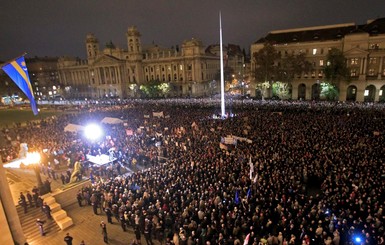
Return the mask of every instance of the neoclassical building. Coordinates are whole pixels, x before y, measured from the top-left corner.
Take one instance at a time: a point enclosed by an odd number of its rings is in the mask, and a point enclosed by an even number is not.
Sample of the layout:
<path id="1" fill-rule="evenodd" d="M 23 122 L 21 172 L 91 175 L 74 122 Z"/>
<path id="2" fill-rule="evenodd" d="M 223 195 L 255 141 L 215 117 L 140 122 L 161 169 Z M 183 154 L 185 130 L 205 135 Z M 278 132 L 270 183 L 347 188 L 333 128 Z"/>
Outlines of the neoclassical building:
<path id="1" fill-rule="evenodd" d="M 324 80 L 323 68 L 326 64 L 326 59 L 329 49 L 336 48 L 342 51 L 347 61 L 347 66 L 350 72 L 350 81 L 340 82 L 339 93 L 339 101 L 357 101 L 361 102 L 366 101 L 385 101 L 385 17 L 380 19 L 370 20 L 365 24 L 357 25 L 353 23 L 331 25 L 272 31 L 266 36 L 260 39 L 251 45 L 251 57 L 259 50 L 263 48 L 265 41 L 273 44 L 277 51 L 283 55 L 290 53 L 298 54 L 301 53 L 306 53 L 306 58 L 312 65 L 311 71 L 296 77 L 292 83 L 292 91 L 291 98 L 295 100 L 300 99 L 311 100 L 319 97 L 320 85 Z M 254 74 L 256 64 L 252 57 L 251 62 L 251 74 Z"/>
<path id="2" fill-rule="evenodd" d="M 92 34 L 87 34 L 85 45 L 88 59 L 82 60 L 75 58 L 63 57 L 59 59 L 58 66 L 60 83 L 65 86 L 68 95 L 85 98 L 108 98 L 113 97 L 126 98 L 138 96 L 138 90 L 141 85 L 156 81 L 167 84 L 170 88 L 170 96 L 202 96 L 209 95 L 219 90 L 217 83 L 220 67 L 220 59 L 213 46 L 205 48 L 200 40 L 194 38 L 184 41 L 182 45 L 169 48 L 165 48 L 154 44 L 146 46 L 141 44 L 141 35 L 135 27 L 129 27 L 127 33 L 127 49 L 117 48 L 112 42 L 107 44 L 101 51 L 98 39 Z M 231 52 L 226 57 L 232 61 L 227 64 L 234 66 L 233 70 L 241 69 L 244 59 L 243 54 L 238 46 L 237 53 L 232 46 Z"/>

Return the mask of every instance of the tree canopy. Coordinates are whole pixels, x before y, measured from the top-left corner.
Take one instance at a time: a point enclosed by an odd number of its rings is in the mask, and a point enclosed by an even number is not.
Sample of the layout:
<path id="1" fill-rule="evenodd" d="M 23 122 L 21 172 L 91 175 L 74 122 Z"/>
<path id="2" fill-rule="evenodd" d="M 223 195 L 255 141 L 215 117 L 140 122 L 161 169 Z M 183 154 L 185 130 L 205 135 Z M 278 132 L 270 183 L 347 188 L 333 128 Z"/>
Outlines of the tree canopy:
<path id="1" fill-rule="evenodd" d="M 325 80 L 331 84 L 336 85 L 337 85 L 342 81 L 349 81 L 350 76 L 349 75 L 349 71 L 346 64 L 346 59 L 342 51 L 338 49 L 334 48 L 332 48 L 329 52 L 327 56 L 327 62 L 325 67 L 324 68 Z"/>

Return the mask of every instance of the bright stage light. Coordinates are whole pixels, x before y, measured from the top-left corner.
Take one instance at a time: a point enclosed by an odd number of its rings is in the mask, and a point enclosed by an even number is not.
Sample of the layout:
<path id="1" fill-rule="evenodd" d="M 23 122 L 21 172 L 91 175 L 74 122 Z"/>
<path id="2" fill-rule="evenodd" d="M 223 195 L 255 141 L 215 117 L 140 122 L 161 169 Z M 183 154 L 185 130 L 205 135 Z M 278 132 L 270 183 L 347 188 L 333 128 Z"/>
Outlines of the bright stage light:
<path id="1" fill-rule="evenodd" d="M 41 158 L 40 153 L 36 152 L 29 152 L 31 153 L 27 153 L 27 155 L 26 160 L 24 164 L 27 165 L 37 164 L 39 163 Z"/>
<path id="2" fill-rule="evenodd" d="M 90 139 L 91 140 L 96 140 L 101 137 L 103 133 L 101 127 L 95 124 L 91 124 L 86 126 L 84 131 L 86 138 Z"/>
<path id="3" fill-rule="evenodd" d="M 358 244 L 360 244 L 362 241 L 361 237 L 357 236 L 354 238 L 354 241 Z"/>

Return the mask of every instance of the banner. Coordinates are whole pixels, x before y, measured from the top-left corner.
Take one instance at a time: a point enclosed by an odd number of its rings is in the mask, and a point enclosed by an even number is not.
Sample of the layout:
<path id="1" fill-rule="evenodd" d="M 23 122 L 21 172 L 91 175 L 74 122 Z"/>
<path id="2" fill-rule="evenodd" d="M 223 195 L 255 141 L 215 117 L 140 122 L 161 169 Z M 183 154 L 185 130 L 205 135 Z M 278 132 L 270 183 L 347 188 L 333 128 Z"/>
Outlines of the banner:
<path id="1" fill-rule="evenodd" d="M 126 129 L 126 135 L 130 136 L 133 135 L 133 130 L 131 129 Z"/>
<path id="2" fill-rule="evenodd" d="M 219 143 L 219 145 L 220 149 L 227 150 L 228 150 L 228 148 L 225 144 Z"/>
<path id="3" fill-rule="evenodd" d="M 250 172 L 249 174 L 250 176 L 250 180 L 252 180 L 252 178 L 254 171 L 254 166 L 251 159 L 251 155 L 249 161 L 250 168 Z"/>
<path id="4" fill-rule="evenodd" d="M 153 117 L 159 117 L 157 118 L 164 117 L 163 111 L 159 112 L 153 112 Z"/>
<path id="5" fill-rule="evenodd" d="M 23 92 L 28 98 L 29 99 L 31 108 L 35 116 L 38 114 L 38 111 L 35 99 L 33 94 L 33 90 L 30 81 L 25 61 L 24 56 L 22 56 L 10 62 L 2 67 L 4 71 L 15 83 Z"/>

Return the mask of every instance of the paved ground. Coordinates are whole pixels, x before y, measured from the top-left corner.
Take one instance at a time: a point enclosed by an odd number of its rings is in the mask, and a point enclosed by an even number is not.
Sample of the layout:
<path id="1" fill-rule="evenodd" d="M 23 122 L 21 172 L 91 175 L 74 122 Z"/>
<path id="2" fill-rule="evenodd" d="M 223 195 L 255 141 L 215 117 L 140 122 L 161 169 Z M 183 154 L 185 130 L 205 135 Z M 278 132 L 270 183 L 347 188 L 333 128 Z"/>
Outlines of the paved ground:
<path id="1" fill-rule="evenodd" d="M 74 238 L 73 243 L 74 245 L 78 245 L 83 239 L 87 245 L 93 245 L 104 244 L 100 226 L 100 222 L 103 221 L 107 224 L 107 231 L 109 239 L 109 244 L 120 245 L 129 245 L 135 236 L 133 230 L 130 228 L 124 233 L 120 225 L 114 219 L 114 224 L 108 224 L 106 216 L 104 214 L 94 215 L 91 206 L 81 207 L 76 203 L 65 209 L 70 217 L 73 219 L 74 225 L 66 230 L 53 234 L 47 233 L 45 238 L 39 241 L 44 241 L 44 245 L 52 245 L 65 244 L 64 239 L 67 232 Z M 28 241 L 30 245 L 40 245 L 32 241 Z M 141 244 L 145 244 L 144 238 Z M 161 244 L 155 242 L 153 244 Z"/>
<path id="2" fill-rule="evenodd" d="M 128 228 L 126 232 L 123 231 L 119 223 L 114 220 L 114 224 L 108 224 L 106 216 L 104 213 L 97 215 L 93 214 L 92 206 L 79 207 L 74 197 L 74 201 L 75 203 L 64 209 L 67 213 L 69 217 L 73 218 L 74 225 L 64 231 L 54 232 L 50 233 L 48 230 L 46 236 L 38 241 L 28 240 L 28 245 L 56 245 L 61 244 L 65 245 L 64 238 L 67 232 L 74 238 L 73 243 L 74 245 L 78 245 L 83 239 L 86 245 L 93 245 L 104 244 L 100 226 L 100 222 L 103 221 L 107 224 L 107 229 L 109 240 L 109 244 L 119 245 L 123 245 L 131 244 L 135 236 L 132 228 Z M 31 191 L 32 187 L 36 184 L 36 175 L 32 170 L 12 169 L 6 169 L 6 173 L 15 204 L 16 204 L 21 190 L 24 194 L 27 190 Z M 52 190 L 54 190 L 62 186 L 61 181 L 59 180 L 53 180 L 51 184 Z M 142 237 L 142 244 L 146 244 L 143 235 Z M 43 181 L 47 178 L 43 175 L 41 175 Z M 160 244 L 158 241 L 154 241 L 154 244 Z"/>

